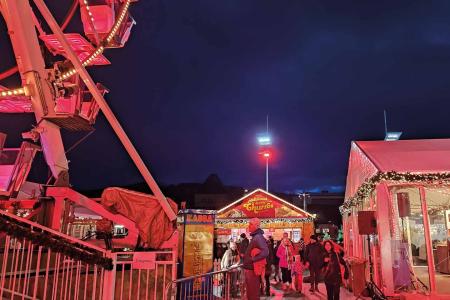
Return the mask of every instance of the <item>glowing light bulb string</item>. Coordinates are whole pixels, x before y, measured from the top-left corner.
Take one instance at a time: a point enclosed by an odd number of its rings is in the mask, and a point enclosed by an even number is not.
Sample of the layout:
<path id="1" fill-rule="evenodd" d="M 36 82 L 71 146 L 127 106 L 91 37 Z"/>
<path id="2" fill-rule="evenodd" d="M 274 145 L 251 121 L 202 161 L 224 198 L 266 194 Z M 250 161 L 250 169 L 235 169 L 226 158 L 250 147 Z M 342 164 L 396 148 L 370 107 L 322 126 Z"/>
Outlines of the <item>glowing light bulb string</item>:
<path id="1" fill-rule="evenodd" d="M 345 214 L 351 211 L 352 207 L 356 207 L 360 204 L 375 191 L 377 184 L 383 181 L 406 183 L 424 183 L 432 185 L 441 185 L 450 183 L 450 173 L 446 172 L 440 173 L 416 173 L 404 172 L 406 173 L 392 171 L 388 172 L 380 172 L 368 179 L 361 185 L 353 196 L 345 200 L 342 206 L 339 207 L 341 214 Z"/>
<path id="2" fill-rule="evenodd" d="M 96 41 L 98 43 L 100 39 L 99 38 L 98 33 L 95 27 L 95 25 L 94 18 L 87 0 L 83 0 L 84 6 L 85 7 L 89 17 L 89 22 L 92 29 L 93 29 Z"/>
<path id="3" fill-rule="evenodd" d="M 122 6 L 118 17 L 115 23 L 106 38 L 95 51 L 91 54 L 82 62 L 82 66 L 85 67 L 89 65 L 95 58 L 102 54 L 108 44 L 109 45 L 119 29 L 127 14 L 131 1 L 132 0 L 127 0 Z M 76 74 L 76 70 L 73 68 L 66 72 L 61 75 L 61 79 L 64 80 Z M 84 0 L 85 4 L 88 2 Z M 88 14 L 90 11 L 88 9 Z"/>
<path id="4" fill-rule="evenodd" d="M 101 45 L 82 62 L 82 66 L 85 67 L 89 65 L 92 61 L 104 52 L 106 45 L 110 44 L 123 22 L 128 12 L 131 0 L 127 0 L 122 6 L 118 17 L 114 25 L 104 41 L 99 44 Z M 6 97 L 26 95 L 25 88 L 21 87 L 16 89 L 10 89 L 0 92 L 0 99 Z M 68 71 L 64 72 L 61 76 L 60 80 L 65 80 L 76 74 L 75 68 L 73 68 Z M 90 22 L 95 31 L 94 23 L 94 19 L 91 11 L 88 4 L 87 0 L 84 0 L 84 4 L 90 18 Z"/>
<path id="5" fill-rule="evenodd" d="M 23 87 L 15 89 L 11 89 L 0 91 L 0 98 L 4 97 L 19 96 L 25 96 L 27 93 L 26 89 Z"/>

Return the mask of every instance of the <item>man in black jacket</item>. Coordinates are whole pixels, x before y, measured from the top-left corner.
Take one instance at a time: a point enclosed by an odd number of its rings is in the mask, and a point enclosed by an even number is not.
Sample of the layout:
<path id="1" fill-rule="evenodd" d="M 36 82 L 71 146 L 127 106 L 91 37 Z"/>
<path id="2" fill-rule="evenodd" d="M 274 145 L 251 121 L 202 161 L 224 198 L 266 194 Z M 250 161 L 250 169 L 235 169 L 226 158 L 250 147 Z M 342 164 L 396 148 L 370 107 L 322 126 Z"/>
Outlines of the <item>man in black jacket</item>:
<path id="1" fill-rule="evenodd" d="M 317 241 L 317 237 L 315 235 L 311 235 L 310 239 L 310 243 L 306 246 L 305 251 L 305 259 L 308 265 L 310 273 L 310 281 L 311 285 L 310 292 L 318 291 L 318 285 L 320 278 L 322 268 L 324 264 L 324 258 L 325 252 L 323 247 L 321 243 Z"/>
<path id="2" fill-rule="evenodd" d="M 242 233 L 240 236 L 240 241 L 238 244 L 238 250 L 240 254 L 241 262 L 243 262 L 243 258 L 246 251 L 249 245 L 249 239 L 247 238 L 245 233 Z"/>
<path id="3" fill-rule="evenodd" d="M 263 235 L 264 231 L 260 229 L 260 220 L 257 218 L 252 218 L 249 223 L 249 231 L 252 238 L 249 245 L 246 250 L 243 260 L 243 267 L 245 275 L 245 280 L 247 292 L 247 300 L 259 300 L 260 292 L 261 276 L 256 275 L 254 271 L 254 263 L 265 259 L 269 254 L 269 250 L 265 239 Z M 252 257 L 252 249 L 258 249 L 259 253 Z"/>

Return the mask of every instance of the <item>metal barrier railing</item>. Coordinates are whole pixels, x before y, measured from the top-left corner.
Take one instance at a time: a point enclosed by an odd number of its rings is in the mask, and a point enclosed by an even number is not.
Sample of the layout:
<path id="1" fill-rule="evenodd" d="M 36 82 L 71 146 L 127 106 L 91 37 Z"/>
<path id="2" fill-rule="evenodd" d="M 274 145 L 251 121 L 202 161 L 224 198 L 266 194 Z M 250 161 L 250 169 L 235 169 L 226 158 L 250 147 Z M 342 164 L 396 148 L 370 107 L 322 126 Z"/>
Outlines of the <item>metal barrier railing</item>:
<path id="1" fill-rule="evenodd" d="M 244 291 L 243 276 L 241 271 L 241 265 L 236 265 L 229 268 L 217 271 L 182 278 L 175 280 L 167 285 L 165 292 L 166 299 L 175 300 L 188 300 L 200 299 L 209 300 L 224 299 L 224 300 L 244 298 Z"/>
<path id="2" fill-rule="evenodd" d="M 121 252 L 113 253 L 114 257 L 116 273 L 114 289 L 115 299 L 148 299 L 157 300 L 164 299 L 165 286 L 171 282 L 176 278 L 176 257 L 174 252 L 170 251 L 154 251 L 150 252 Z"/>
<path id="3" fill-rule="evenodd" d="M 117 299 L 146 299 L 157 300 L 165 298 L 165 286 L 176 279 L 176 251 L 120 252 L 111 252 L 20 217 L 1 211 L 0 212 L 0 237 L 0 299 L 49 299 L 53 300 L 98 299 L 106 300 Z"/>
<path id="4" fill-rule="evenodd" d="M 1 259 L 0 264 L 0 300 L 4 297 L 12 299 L 105 299 L 111 299 L 110 289 L 105 288 L 108 278 L 112 276 L 113 260 L 107 257 L 107 251 L 88 244 L 47 228 L 36 223 L 5 212 L 0 211 L 0 231 L 6 233 L 0 240 Z"/>

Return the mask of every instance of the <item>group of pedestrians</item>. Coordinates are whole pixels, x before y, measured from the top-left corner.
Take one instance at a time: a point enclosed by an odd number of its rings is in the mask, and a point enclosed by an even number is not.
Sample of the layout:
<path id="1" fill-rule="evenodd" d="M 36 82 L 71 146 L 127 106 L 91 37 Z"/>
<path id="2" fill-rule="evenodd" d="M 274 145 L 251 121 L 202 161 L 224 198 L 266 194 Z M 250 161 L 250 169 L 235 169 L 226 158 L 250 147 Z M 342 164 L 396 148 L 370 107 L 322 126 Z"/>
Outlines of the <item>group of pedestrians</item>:
<path id="1" fill-rule="evenodd" d="M 282 288 L 285 293 L 292 291 L 302 292 L 303 274 L 305 269 L 309 269 L 309 277 L 304 280 L 310 283 L 310 293 L 318 292 L 318 283 L 324 281 L 326 288 L 328 300 L 339 300 L 340 287 L 343 281 L 348 278 L 348 269 L 343 257 L 343 253 L 336 251 L 334 242 L 329 241 L 321 242 L 316 235 L 311 235 L 310 242 L 306 245 L 301 241 L 296 248 L 285 232 L 281 241 L 275 242 L 271 236 L 266 240 L 260 227 L 260 220 L 254 217 L 249 223 L 250 240 L 242 233 L 238 244 L 230 242 L 229 247 L 225 252 L 221 261 L 222 268 L 227 268 L 235 264 L 241 263 L 243 270 L 240 281 L 245 282 L 246 296 L 248 300 L 257 300 L 262 293 L 270 297 L 270 281 L 273 271 L 275 272 L 274 279 L 282 282 Z M 234 295 L 237 291 L 237 284 L 232 284 L 231 291 Z M 236 282 L 237 278 L 233 277 L 231 282 Z"/>

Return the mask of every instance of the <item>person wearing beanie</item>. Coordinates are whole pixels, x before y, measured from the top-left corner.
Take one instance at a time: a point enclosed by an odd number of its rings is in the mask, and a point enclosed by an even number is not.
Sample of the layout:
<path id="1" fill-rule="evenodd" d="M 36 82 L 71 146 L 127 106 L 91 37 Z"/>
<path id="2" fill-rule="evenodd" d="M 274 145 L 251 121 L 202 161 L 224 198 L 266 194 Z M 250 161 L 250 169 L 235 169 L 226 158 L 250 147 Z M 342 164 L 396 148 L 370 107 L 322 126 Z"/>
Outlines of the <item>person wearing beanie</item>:
<path id="1" fill-rule="evenodd" d="M 245 280 L 248 300 L 260 300 L 260 295 L 261 275 L 256 275 L 254 268 L 255 262 L 259 267 L 259 261 L 264 260 L 265 265 L 266 258 L 269 254 L 269 250 L 265 239 L 263 235 L 264 231 L 260 227 L 260 220 L 257 218 L 252 218 L 249 223 L 249 231 L 252 238 L 250 243 L 246 250 L 243 260 L 243 267 L 245 276 Z"/>

